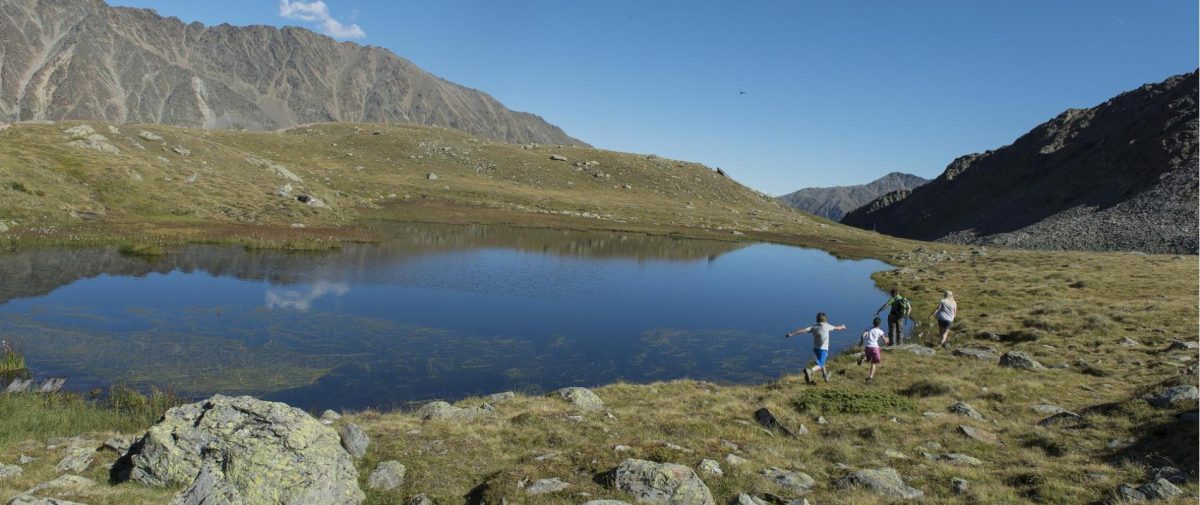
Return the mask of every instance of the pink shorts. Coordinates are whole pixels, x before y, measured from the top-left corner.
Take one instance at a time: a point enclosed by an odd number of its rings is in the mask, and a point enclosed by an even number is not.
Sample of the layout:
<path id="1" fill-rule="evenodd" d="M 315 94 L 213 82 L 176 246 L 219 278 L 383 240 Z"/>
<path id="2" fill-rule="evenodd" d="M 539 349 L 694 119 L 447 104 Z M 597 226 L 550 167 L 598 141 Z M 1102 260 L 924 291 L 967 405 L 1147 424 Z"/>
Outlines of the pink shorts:
<path id="1" fill-rule="evenodd" d="M 868 347 L 864 349 L 864 354 L 866 361 L 873 364 L 877 364 L 881 363 L 882 359 L 881 348 L 875 347 Z"/>

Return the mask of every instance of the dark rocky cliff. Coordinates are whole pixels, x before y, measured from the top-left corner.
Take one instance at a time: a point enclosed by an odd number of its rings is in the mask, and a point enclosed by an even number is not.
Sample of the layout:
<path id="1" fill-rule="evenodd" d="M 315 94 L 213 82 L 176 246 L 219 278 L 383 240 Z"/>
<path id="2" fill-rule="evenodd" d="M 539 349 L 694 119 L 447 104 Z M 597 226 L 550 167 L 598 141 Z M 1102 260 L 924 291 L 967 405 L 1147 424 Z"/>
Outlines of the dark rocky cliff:
<path id="1" fill-rule="evenodd" d="M 955 159 L 937 179 L 913 191 L 908 197 L 891 202 L 877 202 L 847 215 L 841 222 L 901 237 L 963 243 L 990 244 L 1020 248 L 1061 250 L 1132 251 L 1196 254 L 1198 246 L 1197 72 L 1193 72 L 1128 91 L 1093 108 L 1068 110 L 1017 139 L 1012 145 Z"/>

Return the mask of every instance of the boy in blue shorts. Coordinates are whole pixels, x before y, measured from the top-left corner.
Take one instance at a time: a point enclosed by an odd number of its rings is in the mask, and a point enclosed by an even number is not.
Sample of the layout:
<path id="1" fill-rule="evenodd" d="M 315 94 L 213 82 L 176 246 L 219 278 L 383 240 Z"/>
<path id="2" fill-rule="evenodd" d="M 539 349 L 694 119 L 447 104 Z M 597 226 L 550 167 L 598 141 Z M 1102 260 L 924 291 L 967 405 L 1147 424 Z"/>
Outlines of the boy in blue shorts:
<path id="1" fill-rule="evenodd" d="M 789 338 L 795 335 L 807 332 L 813 334 L 813 351 L 816 364 L 813 368 L 805 368 L 803 372 L 806 383 L 813 383 L 812 373 L 820 369 L 824 382 L 829 382 L 829 374 L 826 368 L 826 360 L 828 359 L 830 331 L 847 329 L 844 325 L 835 326 L 828 323 L 826 314 L 822 312 L 817 314 L 817 323 L 811 326 L 797 329 L 786 334 L 784 338 Z"/>

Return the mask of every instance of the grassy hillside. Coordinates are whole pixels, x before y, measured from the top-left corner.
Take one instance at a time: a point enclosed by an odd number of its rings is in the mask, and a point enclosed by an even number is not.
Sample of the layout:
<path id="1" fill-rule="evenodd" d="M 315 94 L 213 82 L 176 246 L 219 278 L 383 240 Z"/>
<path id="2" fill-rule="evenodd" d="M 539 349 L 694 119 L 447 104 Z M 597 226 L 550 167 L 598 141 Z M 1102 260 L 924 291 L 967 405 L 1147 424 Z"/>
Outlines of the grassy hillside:
<path id="1" fill-rule="evenodd" d="M 143 242 L 209 239 L 306 243 L 348 236 L 364 238 L 366 231 L 349 229 L 365 218 L 461 222 L 502 222 L 623 229 L 732 238 L 737 233 L 806 235 L 813 240 L 841 239 L 860 243 L 870 235 L 791 210 L 702 165 L 641 155 L 572 147 L 501 144 L 482 140 L 453 130 L 413 126 L 330 124 L 298 128 L 278 133 L 196 130 L 159 126 L 107 125 L 92 123 L 18 124 L 0 133 L 0 217 L 11 229 L 4 239 L 9 245 L 101 241 L 118 236 Z M 323 207 L 297 201 L 300 195 L 317 198 Z"/>
<path id="2" fill-rule="evenodd" d="M 568 504 L 586 501 L 582 495 L 622 498 L 596 479 L 626 456 L 696 465 L 705 458 L 721 461 L 725 476 L 702 476 L 722 504 L 741 492 L 782 494 L 761 472 L 770 466 L 803 471 L 817 480 L 809 499 L 814 503 L 891 503 L 861 490 L 842 491 L 832 484 L 851 467 L 893 466 L 932 503 L 1098 503 L 1121 483 L 1141 484 L 1147 468 L 1171 465 L 1190 472 L 1187 504 L 1196 496 L 1197 424 L 1175 417 L 1196 404 L 1152 408 L 1141 396 L 1166 386 L 1197 383 L 1196 349 L 1169 350 L 1175 340 L 1196 343 L 1198 259 L 1194 256 L 1008 251 L 897 240 L 841 226 L 784 207 L 700 165 L 592 149 L 512 146 L 485 142 L 451 131 L 425 128 L 325 125 L 272 134 L 146 127 L 164 141 L 138 140 L 139 127 L 121 126 L 121 135 L 93 125 L 121 151 L 116 155 L 71 146 L 60 125 L 18 125 L 0 134 L 0 219 L 20 221 L 6 236 L 8 247 L 116 240 L 169 245 L 186 240 L 229 240 L 292 246 L 332 246 L 342 239 L 370 240 L 369 219 L 515 223 L 523 225 L 618 229 L 742 240 L 751 238 L 822 247 L 839 254 L 881 258 L 897 267 L 873 276 L 881 288 L 898 287 L 914 298 L 916 315 L 928 315 L 941 289 L 954 289 L 960 308 L 952 345 L 1024 351 L 1049 368 L 1026 372 L 940 350 L 932 357 L 889 351 L 876 383 L 867 386 L 851 355 L 833 359 L 834 382 L 812 386 L 791 375 L 771 384 L 735 386 L 686 381 L 647 385 L 617 384 L 595 388 L 609 412 L 581 414 L 557 398 L 523 397 L 496 404 L 496 414 L 467 424 L 419 420 L 402 412 L 361 412 L 346 418 L 363 426 L 375 440 L 360 468 L 364 479 L 377 462 L 396 458 L 409 467 L 407 482 L 398 491 L 370 494 L 370 503 L 398 503 L 420 492 L 442 504 L 482 499 L 490 503 Z M 0 481 L 2 500 L 51 476 L 61 450 L 45 448 L 47 436 L 84 432 L 102 440 L 109 431 L 138 432 L 129 419 L 107 417 L 38 431 L 30 418 L 62 418 L 53 406 L 0 395 L 0 403 L 25 413 L 20 425 L 1 415 L 0 462 L 24 452 L 37 458 L 20 477 Z M 126 503 L 154 495 L 134 485 L 102 486 L 63 495 L 87 503 Z M 811 433 L 793 441 L 758 430 L 752 413 L 766 405 L 794 429 L 803 423 Z M 281 165 L 301 178 L 292 191 L 321 198 L 330 209 L 315 208 L 275 194 L 286 181 L 268 165 L 246 161 L 251 155 Z M 1038 404 L 1055 404 L 1083 415 L 1084 424 L 1038 427 Z M 566 492 L 527 497 L 516 483 L 553 477 L 573 484 Z M 978 443 L 958 433 L 959 424 L 994 432 L 1003 445 Z M 978 467 L 925 459 L 923 454 L 963 453 L 985 462 Z M 947 411 L 955 401 L 966 401 L 986 418 L 976 421 Z M 952 491 L 952 477 L 971 481 L 965 495 Z M 103 482 L 105 454 L 87 476 Z M 747 460 L 737 467 L 724 462 L 729 453 Z M 459 405 L 478 406 L 483 399 L 465 399 Z M 834 338 L 858 339 L 849 331 Z M 887 456 L 890 449 L 910 459 Z"/>

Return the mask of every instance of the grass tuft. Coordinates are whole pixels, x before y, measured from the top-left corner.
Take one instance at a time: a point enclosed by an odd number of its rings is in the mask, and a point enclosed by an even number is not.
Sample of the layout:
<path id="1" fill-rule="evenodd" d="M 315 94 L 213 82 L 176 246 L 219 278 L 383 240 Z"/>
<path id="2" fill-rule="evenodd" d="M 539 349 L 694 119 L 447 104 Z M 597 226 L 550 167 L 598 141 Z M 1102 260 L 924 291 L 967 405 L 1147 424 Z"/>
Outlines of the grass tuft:
<path id="1" fill-rule="evenodd" d="M 873 414 L 885 414 L 909 412 L 916 410 L 916 405 L 911 400 L 892 393 L 869 391 L 851 391 L 836 389 L 820 389 L 804 393 L 792 403 L 798 411 L 812 413 Z"/>
<path id="2" fill-rule="evenodd" d="M 26 364 L 23 355 L 16 351 L 11 344 L 6 341 L 0 341 L 0 373 L 5 372 L 13 372 L 25 370 Z"/>

